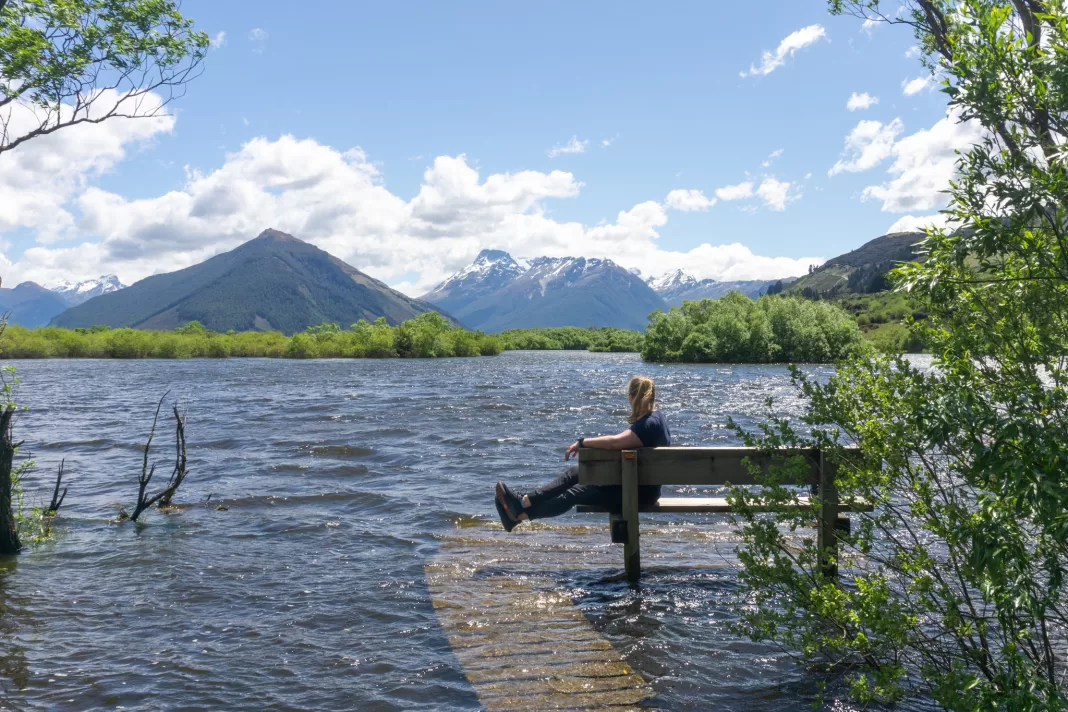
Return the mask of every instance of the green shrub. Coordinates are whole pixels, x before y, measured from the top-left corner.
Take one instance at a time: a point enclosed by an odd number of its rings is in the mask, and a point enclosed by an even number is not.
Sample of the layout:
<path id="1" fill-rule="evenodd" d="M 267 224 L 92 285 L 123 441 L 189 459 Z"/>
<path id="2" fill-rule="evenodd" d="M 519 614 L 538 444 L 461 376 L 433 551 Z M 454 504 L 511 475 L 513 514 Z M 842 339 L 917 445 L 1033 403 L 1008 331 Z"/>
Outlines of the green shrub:
<path id="1" fill-rule="evenodd" d="M 787 362 L 825 362 L 837 360 L 862 348 L 862 335 L 855 321 L 842 309 L 828 302 L 818 302 L 796 297 L 764 296 L 755 301 L 738 292 L 732 292 L 719 299 L 686 302 L 682 307 L 674 307 L 668 313 L 656 312 L 651 315 L 642 350 L 643 360 L 663 362 L 739 362 L 762 363 Z"/>
<path id="2" fill-rule="evenodd" d="M 933 352 L 930 368 L 917 368 L 904 359 L 870 354 L 844 362 L 827 380 L 793 371 L 805 404 L 804 416 L 772 420 L 746 438 L 749 446 L 821 449 L 826 460 L 836 464 L 835 485 L 844 502 L 859 497 L 875 505 L 871 513 L 853 513 L 854 525 L 837 542 L 841 578 L 820 576 L 821 565 L 836 554 L 801 533 L 813 518 L 813 508 L 791 506 L 807 488 L 778 486 L 807 482 L 770 471 L 757 501 L 746 487 L 731 491 L 732 507 L 742 524 L 739 618 L 743 630 L 797 656 L 807 670 L 827 670 L 825 680 L 843 682 L 860 704 L 835 703 L 829 706 L 867 708 L 909 696 L 925 707 L 938 705 L 953 712 L 1067 710 L 1068 628 L 1068 485 L 1064 444 L 1068 441 L 1068 232 L 1068 170 L 1061 127 L 1068 121 L 1068 6 L 1044 0 L 1005 2 L 938 0 L 905 4 L 897 22 L 909 25 L 927 66 L 943 85 L 951 116 L 975 122 L 975 145 L 959 152 L 944 214 L 953 229 L 930 228 L 924 241 L 922 262 L 905 262 L 890 274 L 897 293 L 883 302 L 881 339 L 908 341 L 918 331 Z M 831 0 L 831 10 L 879 21 L 899 5 L 873 0 Z M 890 320 L 913 312 L 927 316 L 910 333 Z"/>

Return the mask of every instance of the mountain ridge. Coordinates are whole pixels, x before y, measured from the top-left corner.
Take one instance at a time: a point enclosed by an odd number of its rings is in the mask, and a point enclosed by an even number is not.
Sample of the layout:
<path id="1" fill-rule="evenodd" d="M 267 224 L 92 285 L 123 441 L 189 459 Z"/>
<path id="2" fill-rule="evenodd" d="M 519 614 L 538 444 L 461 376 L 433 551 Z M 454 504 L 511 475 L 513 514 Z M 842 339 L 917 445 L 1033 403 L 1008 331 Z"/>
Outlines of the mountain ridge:
<path id="1" fill-rule="evenodd" d="M 153 275 L 120 290 L 99 295 L 54 317 L 52 324 L 70 328 L 97 325 L 151 329 L 172 329 L 195 320 L 216 331 L 275 330 L 290 334 L 327 321 L 347 326 L 361 319 L 372 321 L 381 316 L 392 325 L 437 308 L 406 296 L 326 252 L 291 235 L 270 228 L 235 248 L 176 272 Z"/>
<path id="2" fill-rule="evenodd" d="M 644 329 L 650 312 L 667 307 L 662 299 L 639 277 L 608 259 L 576 257 L 537 257 L 523 264 L 502 250 L 482 250 L 471 264 L 449 277 L 420 298 L 448 311 L 470 328 L 493 332 L 519 328 L 608 326 L 627 329 Z"/>
<path id="3" fill-rule="evenodd" d="M 0 288 L 0 313 L 8 313 L 10 323 L 30 328 L 45 326 L 57 315 L 63 312 L 69 305 L 63 297 L 32 281 L 25 281 L 12 288 Z"/>
<path id="4" fill-rule="evenodd" d="M 703 299 L 716 299 L 731 291 L 738 291 L 751 298 L 755 298 L 763 294 L 778 281 L 789 283 L 795 278 L 789 277 L 773 280 L 748 280 L 720 281 L 708 278 L 699 280 L 680 268 L 660 275 L 648 278 L 647 282 L 665 301 L 669 307 L 680 306 L 686 301 L 693 301 Z"/>
<path id="5" fill-rule="evenodd" d="M 899 263 L 915 260 L 919 255 L 916 245 L 927 236 L 921 232 L 898 232 L 879 236 L 850 251 L 829 260 L 789 285 L 786 291 L 793 293 L 801 293 L 811 297 L 820 296 L 830 296 L 846 293 L 872 293 L 885 290 L 887 286 L 883 275 Z"/>

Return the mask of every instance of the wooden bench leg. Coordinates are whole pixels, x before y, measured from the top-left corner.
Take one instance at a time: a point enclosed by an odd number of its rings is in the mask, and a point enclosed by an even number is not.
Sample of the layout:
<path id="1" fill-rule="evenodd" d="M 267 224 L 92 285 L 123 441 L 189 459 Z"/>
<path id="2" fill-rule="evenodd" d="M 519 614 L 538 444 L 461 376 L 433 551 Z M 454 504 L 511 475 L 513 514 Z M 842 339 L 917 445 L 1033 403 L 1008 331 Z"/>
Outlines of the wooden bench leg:
<path id="1" fill-rule="evenodd" d="M 835 465 L 826 459 L 824 453 L 820 452 L 819 495 L 819 519 L 817 523 L 817 546 L 819 550 L 821 574 L 827 579 L 836 581 L 838 577 L 838 534 L 836 528 L 839 512 L 838 490 L 835 481 Z"/>
<path id="2" fill-rule="evenodd" d="M 624 565 L 627 579 L 632 582 L 638 581 L 641 575 L 638 494 L 638 478 L 637 451 L 622 451 L 622 519 L 625 523 L 627 537 L 624 543 Z"/>

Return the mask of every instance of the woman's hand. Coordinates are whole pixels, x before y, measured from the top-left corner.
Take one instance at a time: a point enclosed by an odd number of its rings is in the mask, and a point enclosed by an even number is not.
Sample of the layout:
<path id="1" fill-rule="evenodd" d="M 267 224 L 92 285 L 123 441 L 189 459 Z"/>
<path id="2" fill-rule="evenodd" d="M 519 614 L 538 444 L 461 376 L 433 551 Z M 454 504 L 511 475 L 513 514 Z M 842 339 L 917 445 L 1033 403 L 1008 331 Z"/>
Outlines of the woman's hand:
<path id="1" fill-rule="evenodd" d="M 570 445 L 565 452 L 565 461 L 570 459 L 573 454 L 577 457 L 579 446 L 578 440 Z"/>

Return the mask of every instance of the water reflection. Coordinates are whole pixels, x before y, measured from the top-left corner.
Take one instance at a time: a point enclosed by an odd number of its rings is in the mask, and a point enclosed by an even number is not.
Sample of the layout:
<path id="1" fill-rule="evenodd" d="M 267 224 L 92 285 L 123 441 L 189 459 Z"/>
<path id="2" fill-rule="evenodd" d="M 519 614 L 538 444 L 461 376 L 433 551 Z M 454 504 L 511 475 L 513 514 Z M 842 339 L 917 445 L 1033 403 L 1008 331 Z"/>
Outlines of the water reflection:
<path id="1" fill-rule="evenodd" d="M 18 637 L 20 625 L 25 625 L 25 602 L 21 604 L 10 593 L 7 582 L 16 565 L 15 559 L 11 557 L 0 557 L 0 641 L 4 641 L 0 648 L 0 700 L 13 698 L 17 692 L 26 688 L 29 683 L 30 671 L 25 652 L 25 647 L 19 643 Z"/>

